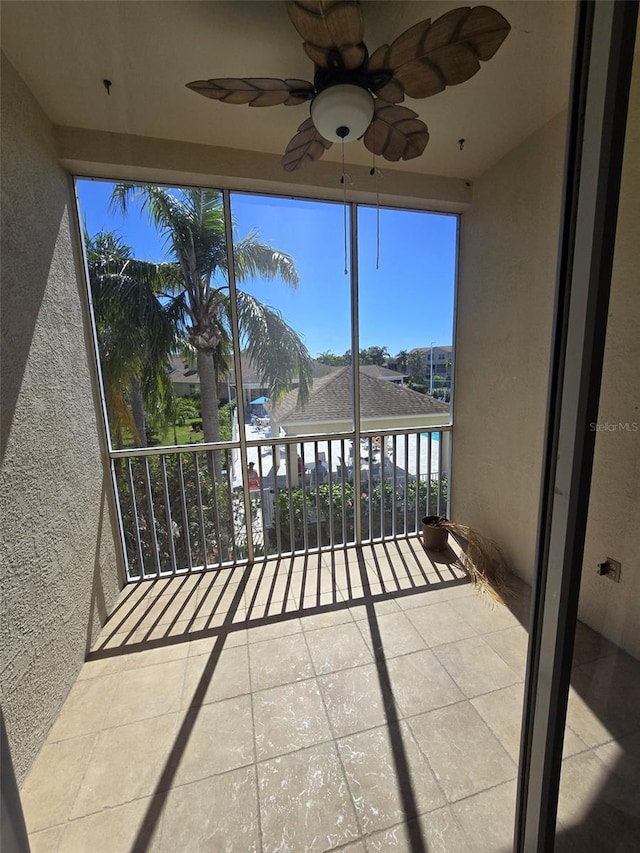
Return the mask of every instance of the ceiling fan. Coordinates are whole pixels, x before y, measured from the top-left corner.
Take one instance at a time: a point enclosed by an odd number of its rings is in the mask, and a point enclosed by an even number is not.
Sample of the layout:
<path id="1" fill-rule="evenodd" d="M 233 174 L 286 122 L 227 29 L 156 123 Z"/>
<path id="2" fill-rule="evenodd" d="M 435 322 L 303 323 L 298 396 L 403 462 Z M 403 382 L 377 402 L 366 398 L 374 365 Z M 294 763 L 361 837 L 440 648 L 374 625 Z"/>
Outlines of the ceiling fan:
<path id="1" fill-rule="evenodd" d="M 370 56 L 363 41 L 364 21 L 359 0 L 289 0 L 286 5 L 290 20 L 303 40 L 304 50 L 315 65 L 314 83 L 298 79 L 252 78 L 226 78 L 192 81 L 186 87 L 209 98 L 227 103 L 262 107 L 280 105 L 290 106 L 310 102 L 310 116 L 300 126 L 286 148 L 282 163 L 285 170 L 294 171 L 321 157 L 334 141 L 349 142 L 364 136 L 364 144 L 369 151 L 390 161 L 409 160 L 422 154 L 429 140 L 429 130 L 413 110 L 399 105 L 406 95 L 411 98 L 426 98 L 467 80 L 480 70 L 480 62 L 492 58 L 510 31 L 510 25 L 500 13 L 488 6 L 462 7 L 449 11 L 432 22 L 428 19 L 414 25 L 389 44 L 380 45 Z"/>

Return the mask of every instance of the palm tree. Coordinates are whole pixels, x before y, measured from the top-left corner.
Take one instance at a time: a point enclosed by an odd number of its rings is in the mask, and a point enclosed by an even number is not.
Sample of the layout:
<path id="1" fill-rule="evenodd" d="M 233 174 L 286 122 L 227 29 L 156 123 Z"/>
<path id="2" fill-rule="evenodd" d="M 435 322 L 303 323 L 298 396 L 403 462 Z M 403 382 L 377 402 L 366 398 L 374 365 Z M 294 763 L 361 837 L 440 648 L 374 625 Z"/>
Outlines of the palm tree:
<path id="1" fill-rule="evenodd" d="M 409 353 L 405 350 L 401 350 L 396 356 L 396 361 L 400 372 L 405 373 L 407 372 L 408 362 Z"/>
<path id="2" fill-rule="evenodd" d="M 158 289 L 166 285 L 173 273 L 172 267 L 141 262 L 132 258 L 131 250 L 113 232 L 100 232 L 92 238 L 85 234 L 89 276 L 109 422 L 116 443 L 121 445 L 124 428 L 136 434 L 139 447 L 147 444 L 147 413 L 163 416 L 169 409 L 173 392 L 166 373 L 168 357 L 178 344 L 179 319 L 183 309 L 177 300 L 165 306 L 158 297 Z"/>
<path id="3" fill-rule="evenodd" d="M 229 352 L 231 316 L 227 277 L 228 269 L 222 200 L 219 192 L 208 189 L 169 190 L 158 186 L 119 184 L 113 190 L 112 206 L 126 214 L 131 199 L 136 201 L 166 239 L 178 275 L 168 279 L 164 296 L 183 300 L 185 332 L 197 355 L 197 368 L 200 381 L 204 442 L 220 441 L 218 410 L 217 379 L 222 355 Z M 274 398 L 288 390 L 294 380 L 298 381 L 301 402 L 308 397 L 311 381 L 311 357 L 297 333 L 286 323 L 278 311 L 261 303 L 246 292 L 238 290 L 236 302 L 241 346 L 246 355 L 257 368 Z M 234 242 L 234 264 L 236 277 L 239 281 L 259 275 L 268 280 L 278 278 L 293 288 L 299 286 L 298 274 L 290 256 L 260 241 L 257 232 L 251 231 L 247 236 Z"/>

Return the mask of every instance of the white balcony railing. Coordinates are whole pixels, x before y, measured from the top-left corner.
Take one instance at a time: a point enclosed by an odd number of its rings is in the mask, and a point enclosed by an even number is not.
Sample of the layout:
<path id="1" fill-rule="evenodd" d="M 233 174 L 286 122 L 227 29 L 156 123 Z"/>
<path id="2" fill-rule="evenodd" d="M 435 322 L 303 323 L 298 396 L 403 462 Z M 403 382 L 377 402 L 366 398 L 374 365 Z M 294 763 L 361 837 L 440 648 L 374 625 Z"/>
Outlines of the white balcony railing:
<path id="1" fill-rule="evenodd" d="M 112 451 L 112 473 L 116 484 L 127 579 L 133 581 L 226 566 L 261 557 L 294 555 L 355 544 L 382 541 L 419 533 L 422 515 L 447 514 L 451 443 L 451 426 L 360 432 L 358 442 L 354 433 L 248 439 L 243 452 L 240 441 L 170 447 Z M 249 477 L 242 457 L 245 451 L 247 462 L 253 460 L 256 476 Z"/>

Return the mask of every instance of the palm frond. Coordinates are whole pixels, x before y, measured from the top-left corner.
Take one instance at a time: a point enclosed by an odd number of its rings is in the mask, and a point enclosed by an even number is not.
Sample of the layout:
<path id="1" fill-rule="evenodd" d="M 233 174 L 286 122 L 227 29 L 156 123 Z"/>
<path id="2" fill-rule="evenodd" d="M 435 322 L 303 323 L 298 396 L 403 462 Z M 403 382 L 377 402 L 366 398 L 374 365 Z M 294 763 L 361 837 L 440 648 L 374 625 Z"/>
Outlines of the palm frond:
<path id="1" fill-rule="evenodd" d="M 497 603 L 504 603 L 505 598 L 511 595 L 512 587 L 510 580 L 510 572 L 504 554 L 496 543 L 481 534 L 474 528 L 448 520 L 442 519 L 441 524 L 452 534 L 462 540 L 463 548 L 460 560 L 462 566 L 470 578 L 472 583 L 478 591 L 488 599 Z"/>
<path id="2" fill-rule="evenodd" d="M 298 401 L 301 406 L 307 401 L 312 384 L 311 357 L 306 347 L 296 331 L 289 326 L 278 311 L 260 302 L 252 296 L 242 291 L 237 291 L 238 318 L 241 336 L 241 345 L 260 374 L 262 380 L 269 388 L 271 397 L 277 399 L 290 389 L 294 381 L 298 382 Z"/>
<path id="3" fill-rule="evenodd" d="M 299 286 L 299 277 L 293 259 L 287 254 L 259 241 L 257 231 L 252 230 L 245 238 L 234 243 L 234 261 L 237 278 L 242 281 L 251 278 L 261 277 L 267 280 L 279 279 L 294 289 Z"/>

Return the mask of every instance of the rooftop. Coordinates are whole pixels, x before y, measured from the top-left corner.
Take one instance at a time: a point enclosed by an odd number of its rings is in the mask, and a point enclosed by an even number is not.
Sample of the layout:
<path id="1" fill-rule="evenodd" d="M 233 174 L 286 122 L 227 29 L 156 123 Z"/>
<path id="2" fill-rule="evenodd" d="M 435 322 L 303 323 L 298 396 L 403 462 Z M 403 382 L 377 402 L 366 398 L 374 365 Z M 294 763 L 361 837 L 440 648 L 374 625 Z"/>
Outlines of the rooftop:
<path id="1" fill-rule="evenodd" d="M 281 425 L 288 421 L 307 422 L 349 420 L 352 416 L 352 385 L 350 367 L 346 365 L 314 383 L 307 404 L 298 408 L 298 391 L 291 391 L 273 407 L 273 417 Z M 450 406 L 430 396 L 421 394 L 384 379 L 376 378 L 365 368 L 360 369 L 360 398 L 361 414 L 363 418 L 394 416 L 443 414 L 448 416 Z"/>

